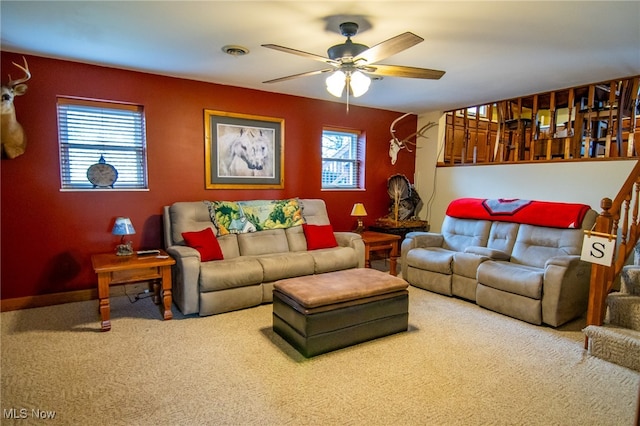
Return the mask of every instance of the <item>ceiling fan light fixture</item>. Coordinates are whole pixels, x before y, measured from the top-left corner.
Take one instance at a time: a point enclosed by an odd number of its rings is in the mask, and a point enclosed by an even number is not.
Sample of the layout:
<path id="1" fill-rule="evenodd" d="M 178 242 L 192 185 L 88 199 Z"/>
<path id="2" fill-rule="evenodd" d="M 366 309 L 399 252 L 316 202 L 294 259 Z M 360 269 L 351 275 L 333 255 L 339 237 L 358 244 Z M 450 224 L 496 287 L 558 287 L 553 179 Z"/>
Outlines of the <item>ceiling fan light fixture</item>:
<path id="1" fill-rule="evenodd" d="M 350 74 L 350 82 L 349 84 L 352 91 L 354 97 L 358 97 L 362 95 L 367 92 L 371 83 L 371 79 L 363 73 L 359 71 L 356 71 Z"/>
<path id="2" fill-rule="evenodd" d="M 341 97 L 346 84 L 346 76 L 344 72 L 340 71 L 336 71 L 327 77 L 326 81 L 327 91 L 331 94 L 336 97 Z"/>
<path id="3" fill-rule="evenodd" d="M 341 97 L 346 86 L 348 85 L 348 89 L 353 96 L 354 97 L 358 97 L 367 92 L 371 83 L 371 79 L 366 75 L 359 71 L 350 71 L 344 72 L 339 70 L 332 73 L 326 80 L 327 91 L 335 97 Z"/>

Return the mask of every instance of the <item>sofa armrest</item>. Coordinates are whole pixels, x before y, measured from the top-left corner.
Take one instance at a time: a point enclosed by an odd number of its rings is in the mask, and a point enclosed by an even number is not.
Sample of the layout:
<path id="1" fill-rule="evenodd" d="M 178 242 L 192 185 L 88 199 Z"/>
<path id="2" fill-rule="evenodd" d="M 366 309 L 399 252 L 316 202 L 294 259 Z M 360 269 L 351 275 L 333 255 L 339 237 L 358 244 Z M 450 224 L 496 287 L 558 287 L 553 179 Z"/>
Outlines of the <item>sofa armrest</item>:
<path id="1" fill-rule="evenodd" d="M 174 245 L 169 247 L 165 250 L 175 258 L 181 258 L 196 257 L 199 262 L 201 261 L 200 253 L 196 249 L 191 247 L 178 245 Z"/>
<path id="2" fill-rule="evenodd" d="M 587 307 L 590 281 L 591 264 L 581 260 L 579 255 L 567 255 L 550 258 L 546 261 L 544 271 L 543 295 L 542 302 L 542 312 L 543 322 L 556 327 L 561 325 L 570 320 L 579 316 L 585 312 Z"/>
<path id="3" fill-rule="evenodd" d="M 185 246 L 174 245 L 166 248 L 166 252 L 174 258 L 176 262 L 172 271 L 172 299 L 184 315 L 199 313 L 199 297 L 198 284 L 199 280 L 201 259 L 200 254 L 196 249 Z"/>
<path id="4" fill-rule="evenodd" d="M 442 247 L 444 241 L 444 237 L 442 234 L 429 232 L 411 232 L 406 235 L 405 240 L 406 242 L 408 239 L 412 240 L 413 248 L 420 247 Z"/>
<path id="5" fill-rule="evenodd" d="M 352 232 L 334 232 L 338 245 L 342 247 L 350 247 L 354 249 L 356 253 L 356 257 L 358 260 L 358 268 L 364 268 L 365 264 L 365 250 L 364 243 L 360 234 Z"/>
<path id="6" fill-rule="evenodd" d="M 442 234 L 437 233 L 416 231 L 407 233 L 401 245 L 400 262 L 402 277 L 407 281 L 407 275 L 406 258 L 407 254 L 411 249 L 423 247 L 441 247 L 444 242 L 444 238 Z"/>
<path id="7" fill-rule="evenodd" d="M 487 257 L 493 260 L 500 260 L 507 261 L 510 259 L 510 255 L 502 250 L 492 249 L 487 247 L 475 246 L 472 246 L 465 248 L 464 252 L 481 256 Z"/>
<path id="8" fill-rule="evenodd" d="M 545 263 L 545 269 L 549 267 L 550 265 L 554 265 L 563 267 L 567 268 L 576 263 L 580 261 L 580 256 L 574 255 L 567 255 L 563 256 L 556 256 L 548 259 Z"/>

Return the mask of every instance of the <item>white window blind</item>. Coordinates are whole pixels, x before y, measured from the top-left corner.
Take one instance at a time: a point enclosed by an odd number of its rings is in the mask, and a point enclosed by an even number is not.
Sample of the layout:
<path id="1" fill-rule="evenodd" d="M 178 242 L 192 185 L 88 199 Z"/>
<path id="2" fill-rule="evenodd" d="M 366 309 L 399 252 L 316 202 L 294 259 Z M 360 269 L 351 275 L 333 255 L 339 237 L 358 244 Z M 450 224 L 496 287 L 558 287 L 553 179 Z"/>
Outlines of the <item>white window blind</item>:
<path id="1" fill-rule="evenodd" d="M 322 136 L 322 189 L 363 189 L 364 163 L 363 159 L 364 147 L 364 140 L 359 132 L 344 131 L 329 129 L 324 129 Z"/>
<path id="2" fill-rule="evenodd" d="M 116 168 L 118 176 L 113 188 L 118 189 L 148 189 L 147 178 L 145 129 L 144 112 L 142 106 L 107 102 L 89 101 L 66 98 L 58 98 L 58 120 L 60 155 L 62 189 L 88 189 L 93 188 L 87 177 L 87 169 L 93 164 L 98 163 L 101 157 Z"/>

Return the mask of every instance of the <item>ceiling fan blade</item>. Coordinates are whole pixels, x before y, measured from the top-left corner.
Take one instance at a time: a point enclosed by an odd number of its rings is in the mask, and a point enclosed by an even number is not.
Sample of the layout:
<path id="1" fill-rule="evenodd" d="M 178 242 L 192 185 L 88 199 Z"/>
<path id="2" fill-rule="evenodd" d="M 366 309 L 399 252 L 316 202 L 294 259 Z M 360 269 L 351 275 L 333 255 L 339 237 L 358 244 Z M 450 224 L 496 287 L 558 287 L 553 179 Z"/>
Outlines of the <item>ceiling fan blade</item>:
<path id="1" fill-rule="evenodd" d="M 424 39 L 410 32 L 406 32 L 404 33 L 382 42 L 366 50 L 356 57 L 354 61 L 357 65 L 359 60 L 364 60 L 368 64 L 372 64 L 409 48 L 425 40 Z"/>
<path id="2" fill-rule="evenodd" d="M 370 66 L 358 67 L 363 71 L 375 75 L 397 77 L 427 79 L 440 79 L 445 73 L 445 71 L 412 67 L 405 66 L 387 65 L 376 64 Z"/>
<path id="3" fill-rule="evenodd" d="M 272 44 L 264 44 L 261 46 L 268 48 L 300 56 L 325 63 L 335 65 L 339 65 L 339 63 L 329 58 L 314 54 L 294 49 L 278 45 Z"/>
<path id="4" fill-rule="evenodd" d="M 265 81 L 262 83 L 274 83 L 284 81 L 301 77 L 316 75 L 333 71 L 335 71 L 335 68 L 327 68 L 329 69 L 325 69 L 314 71 L 306 72 L 298 74 L 288 76 Z"/>

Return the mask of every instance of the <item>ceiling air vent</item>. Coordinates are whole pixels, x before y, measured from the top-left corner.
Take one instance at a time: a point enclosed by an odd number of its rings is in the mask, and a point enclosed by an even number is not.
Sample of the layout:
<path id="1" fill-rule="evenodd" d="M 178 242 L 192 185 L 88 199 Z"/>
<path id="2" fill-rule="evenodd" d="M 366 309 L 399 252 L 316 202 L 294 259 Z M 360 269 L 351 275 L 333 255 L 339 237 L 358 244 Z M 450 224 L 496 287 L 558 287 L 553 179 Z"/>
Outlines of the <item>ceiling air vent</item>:
<path id="1" fill-rule="evenodd" d="M 247 55 L 249 53 L 249 49 L 245 47 L 237 45 L 226 45 L 222 47 L 222 51 L 225 53 L 235 57 Z"/>

